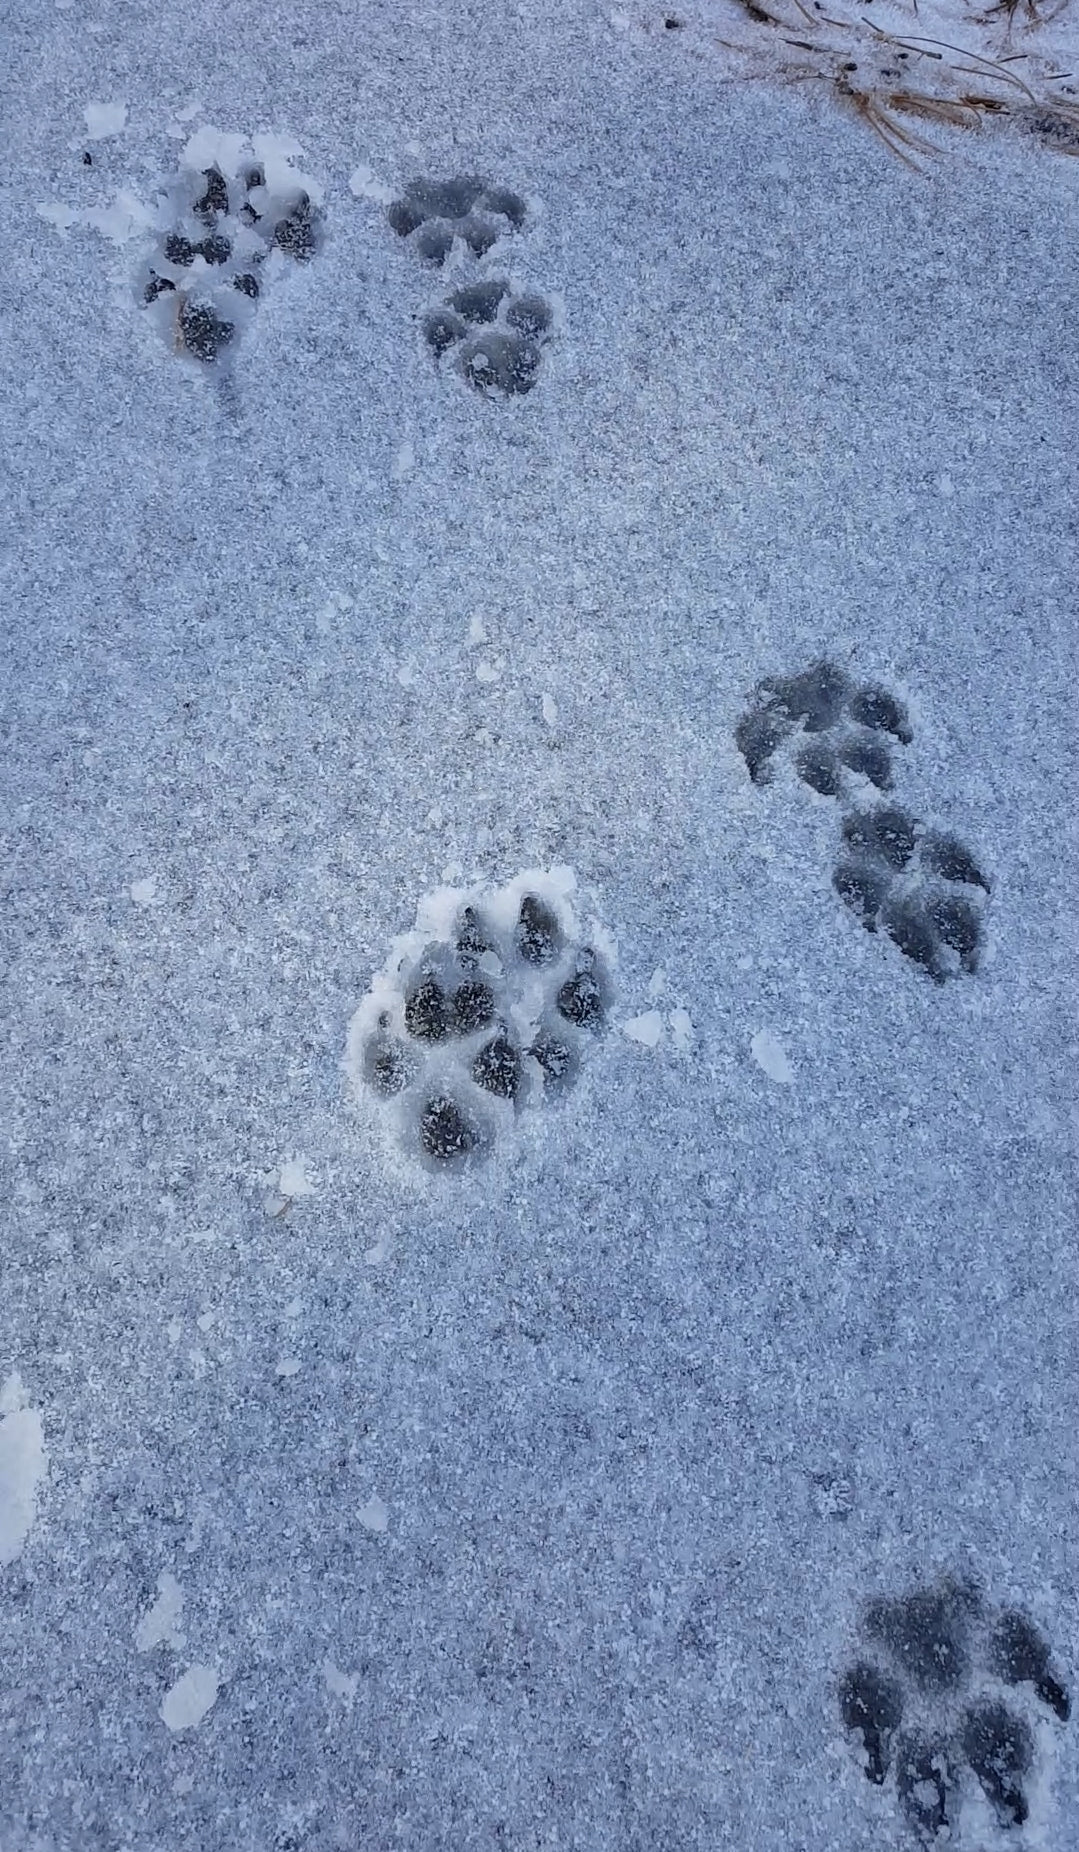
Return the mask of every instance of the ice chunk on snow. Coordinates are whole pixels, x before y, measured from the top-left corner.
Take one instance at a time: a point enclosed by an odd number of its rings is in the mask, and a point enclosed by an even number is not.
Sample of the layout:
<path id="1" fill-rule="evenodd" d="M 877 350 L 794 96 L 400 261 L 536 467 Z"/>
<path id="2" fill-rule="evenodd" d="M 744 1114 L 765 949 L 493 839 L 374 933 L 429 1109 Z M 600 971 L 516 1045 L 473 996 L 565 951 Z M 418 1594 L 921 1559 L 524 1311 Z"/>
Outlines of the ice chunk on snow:
<path id="1" fill-rule="evenodd" d="M 664 1031 L 663 1015 L 657 1010 L 650 1010 L 622 1024 L 623 1034 L 646 1047 L 653 1049 L 658 1046 Z"/>
<path id="2" fill-rule="evenodd" d="M 36 1516 L 38 1490 L 47 1462 L 40 1413 L 29 1407 L 21 1379 L 13 1372 L 0 1391 L 0 1562 L 0 1567 L 11 1563 L 20 1555 Z"/>
<path id="3" fill-rule="evenodd" d="M 35 210 L 38 216 L 61 232 L 66 233 L 76 223 L 80 216 L 78 211 L 59 202 L 41 202 L 36 205 Z"/>
<path id="4" fill-rule="evenodd" d="M 121 133 L 126 125 L 128 111 L 126 103 L 91 103 L 86 106 L 83 113 L 87 129 L 87 140 L 103 140 Z"/>
<path id="5" fill-rule="evenodd" d="M 138 1624 L 135 1636 L 136 1650 L 146 1652 L 161 1644 L 176 1648 L 182 1647 L 184 1638 L 180 1623 L 184 1599 L 183 1592 L 175 1576 L 166 1570 L 157 1577 L 157 1599 Z"/>
<path id="6" fill-rule="evenodd" d="M 378 179 L 374 170 L 369 166 L 361 164 L 354 169 L 349 178 L 349 188 L 354 197 L 367 199 L 381 204 L 390 205 L 396 196 L 394 189 Z"/>
<path id="7" fill-rule="evenodd" d="M 381 1498 L 374 1496 L 358 1511 L 359 1521 L 364 1528 L 375 1533 L 384 1533 L 388 1527 L 388 1507 Z"/>
<path id="8" fill-rule="evenodd" d="M 391 470 L 391 479 L 396 482 L 402 480 L 410 474 L 415 466 L 416 459 L 414 446 L 412 442 L 406 439 L 401 442 L 395 455 Z"/>
<path id="9" fill-rule="evenodd" d="M 552 726 L 556 724 L 558 716 L 557 706 L 553 697 L 548 693 L 544 693 L 542 700 L 542 707 L 543 719 L 547 724 Z"/>
<path id="10" fill-rule="evenodd" d="M 160 1714 L 168 1729 L 175 1733 L 196 1727 L 212 1709 L 218 1695 L 219 1677 L 215 1669 L 206 1665 L 197 1664 L 188 1668 L 166 1693 L 160 1708 Z"/>
<path id="11" fill-rule="evenodd" d="M 775 1036 L 767 1029 L 754 1034 L 751 1041 L 751 1051 L 754 1059 L 765 1074 L 774 1081 L 783 1085 L 793 1084 L 794 1074 L 785 1051 Z"/>
<path id="12" fill-rule="evenodd" d="M 333 1695 L 350 1704 L 354 1698 L 359 1684 L 358 1674 L 345 1674 L 327 1657 L 323 1664 L 323 1674 L 327 1690 Z"/>
<path id="13" fill-rule="evenodd" d="M 137 880 L 130 885 L 129 891 L 132 901 L 137 905 L 144 907 L 152 906 L 157 900 L 157 882 L 155 877 L 151 876 Z"/>
<path id="14" fill-rule="evenodd" d="M 688 1053 L 693 1035 L 693 1025 L 689 1014 L 683 1007 L 671 1011 L 668 1019 L 674 1047 L 678 1053 Z"/>
<path id="15" fill-rule="evenodd" d="M 307 1173 L 306 1159 L 295 1155 L 283 1164 L 280 1171 L 278 1186 L 281 1196 L 291 1200 L 316 1194 L 316 1186 Z"/>

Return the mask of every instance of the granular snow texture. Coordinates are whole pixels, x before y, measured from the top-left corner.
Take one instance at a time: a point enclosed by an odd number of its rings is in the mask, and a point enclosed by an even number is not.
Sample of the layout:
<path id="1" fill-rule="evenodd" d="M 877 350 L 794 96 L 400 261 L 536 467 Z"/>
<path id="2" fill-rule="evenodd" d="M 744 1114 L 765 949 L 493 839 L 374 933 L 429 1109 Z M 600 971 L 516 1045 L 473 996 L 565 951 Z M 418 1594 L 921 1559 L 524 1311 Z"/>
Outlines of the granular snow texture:
<path id="1" fill-rule="evenodd" d="M 910 1844 L 918 1806 L 942 1845 L 1064 1848 L 1079 1839 L 1075 1728 L 1051 1697 L 1073 1681 L 1077 1599 L 1074 1145 L 1076 397 L 1074 315 L 1079 166 L 1013 132 L 947 133 L 920 175 L 808 87 L 750 81 L 679 29 L 632 30 L 599 4 L 165 8 L 105 1 L 30 9 L 8 20 L 3 379 L 3 1234 L 0 1238 L 0 1847 L 7 1852 L 316 1852 L 369 1847 L 844 1852 Z M 472 1168 L 411 1166 L 355 1101 L 344 1066 L 349 1022 L 424 895 L 563 866 L 616 945 L 607 1016 L 577 1083 Z M 142 299 L 160 198 L 205 130 L 289 147 L 320 192 L 312 260 L 269 250 L 256 311 L 217 362 L 172 349 Z M 937 914 L 938 972 L 833 884 L 853 831 L 891 882 L 899 837 L 861 816 L 897 806 L 926 869 L 975 912 L 976 959 L 957 911 Z M 900 1700 L 919 1719 L 942 1587 L 962 1589 L 1049 1670 L 997 1651 L 946 1692 L 955 1771 L 892 1752 Z M 903 706 L 905 742 L 863 707 L 833 736 L 862 761 L 805 779 L 819 714 L 788 693 L 772 780 L 754 782 L 735 734 L 763 685 L 790 687 L 821 662 Z M 413 231 L 390 221 L 412 182 L 470 183 Z M 928 865 L 955 841 L 987 887 Z M 531 300 L 550 317 L 541 339 L 509 318 Z M 463 324 L 440 357 L 431 316 Z"/>

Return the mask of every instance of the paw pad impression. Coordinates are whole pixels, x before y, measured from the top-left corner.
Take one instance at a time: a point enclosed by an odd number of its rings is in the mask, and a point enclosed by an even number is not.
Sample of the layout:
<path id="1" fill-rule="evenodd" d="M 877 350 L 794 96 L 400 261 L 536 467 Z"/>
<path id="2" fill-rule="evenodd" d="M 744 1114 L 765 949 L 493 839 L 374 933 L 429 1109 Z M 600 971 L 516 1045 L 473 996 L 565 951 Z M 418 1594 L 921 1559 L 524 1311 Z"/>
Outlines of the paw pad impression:
<path id="1" fill-rule="evenodd" d="M 822 795 L 837 797 L 848 787 L 851 774 L 887 792 L 892 786 L 892 743 L 909 744 L 913 736 L 905 706 L 881 686 L 855 683 L 843 670 L 823 658 L 798 674 L 762 680 L 755 691 L 754 704 L 739 721 L 734 734 L 754 784 L 771 783 L 774 757 L 781 747 L 790 748 L 798 776 Z"/>
<path id="2" fill-rule="evenodd" d="M 476 389 L 486 393 L 499 392 L 508 396 L 529 393 L 539 373 L 542 347 L 548 340 L 554 318 L 551 305 L 537 292 L 516 293 L 505 279 L 483 278 L 458 288 L 424 318 L 423 333 L 436 361 L 452 353 L 458 371 Z"/>
<path id="3" fill-rule="evenodd" d="M 863 1654 L 840 1678 L 839 1703 L 843 1725 L 861 1740 L 866 1779 L 882 1786 L 893 1771 L 899 1803 L 907 1823 L 924 1844 L 942 1838 L 954 1844 L 964 1803 L 978 1793 L 999 1830 L 1006 1835 L 1029 1820 L 1032 1788 L 1038 1774 L 1040 1735 L 1050 1714 L 1063 1724 L 1071 1712 L 1068 1692 L 1053 1668 L 1049 1644 L 1031 1620 L 1016 1608 L 990 1608 L 976 1586 L 947 1579 L 897 1597 L 882 1597 L 866 1603 L 861 1622 Z"/>
<path id="4" fill-rule="evenodd" d="M 419 903 L 415 929 L 394 942 L 388 960 L 352 1018 L 345 1065 L 358 1095 L 376 1105 L 388 1129 L 411 1155 L 435 1171 L 457 1171 L 490 1153 L 499 1140 L 510 1135 L 518 1115 L 570 1089 L 610 1016 L 612 946 L 597 927 L 583 934 L 571 899 L 575 884 L 571 869 L 528 870 L 501 888 L 436 889 Z"/>
<path id="5" fill-rule="evenodd" d="M 844 844 L 833 874 L 833 888 L 867 931 L 883 930 L 907 957 L 918 964 L 937 981 L 976 971 L 983 941 L 982 910 L 990 885 L 970 851 L 958 838 L 924 827 L 900 807 L 887 805 L 848 814 L 842 822 Z"/>
<path id="6" fill-rule="evenodd" d="M 505 233 L 523 228 L 527 218 L 526 200 L 510 189 L 474 176 L 456 175 L 446 179 L 418 178 L 408 182 L 401 196 L 390 204 L 387 214 L 391 228 L 427 262 L 441 268 L 451 251 L 457 238 L 477 257 L 483 257 Z"/>
<path id="7" fill-rule="evenodd" d="M 293 144 L 268 136 L 256 136 L 250 148 L 243 138 L 204 130 L 191 139 L 157 210 L 156 248 L 145 264 L 140 284 L 140 301 L 175 350 L 207 365 L 219 360 L 252 318 L 272 267 L 267 263 L 273 252 L 298 263 L 310 262 L 320 245 L 321 219 L 315 184 L 293 166 Z"/>

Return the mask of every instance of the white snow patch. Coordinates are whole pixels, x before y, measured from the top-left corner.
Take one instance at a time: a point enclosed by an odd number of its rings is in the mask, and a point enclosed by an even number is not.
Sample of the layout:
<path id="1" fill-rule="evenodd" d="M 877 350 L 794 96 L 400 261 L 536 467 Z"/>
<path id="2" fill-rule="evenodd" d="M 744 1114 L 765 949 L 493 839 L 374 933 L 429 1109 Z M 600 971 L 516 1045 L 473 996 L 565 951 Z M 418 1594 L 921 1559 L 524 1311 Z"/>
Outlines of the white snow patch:
<path id="1" fill-rule="evenodd" d="M 390 204 L 395 196 L 394 189 L 378 179 L 374 169 L 362 163 L 354 169 L 349 178 L 349 187 L 354 197 L 367 199 L 380 204 Z"/>
<path id="2" fill-rule="evenodd" d="M 486 685 L 495 684 L 499 679 L 503 665 L 500 658 L 498 662 L 491 662 L 483 659 L 477 664 L 475 672 L 477 680 Z"/>
<path id="3" fill-rule="evenodd" d="M 553 697 L 548 693 L 544 693 L 542 699 L 542 712 L 544 721 L 552 727 L 557 723 L 558 715 L 557 705 Z"/>
<path id="4" fill-rule="evenodd" d="M 793 1084 L 794 1073 L 783 1047 L 771 1031 L 766 1029 L 756 1032 L 751 1039 L 751 1052 L 758 1065 L 769 1078 L 782 1085 Z"/>
<path id="5" fill-rule="evenodd" d="M 215 1704 L 219 1688 L 219 1676 L 215 1668 L 202 1664 L 197 1664 L 188 1668 L 166 1693 L 160 1708 L 160 1714 L 168 1729 L 174 1733 L 194 1728 L 203 1720 Z"/>
<path id="6" fill-rule="evenodd" d="M 664 1033 L 664 1023 L 662 1014 L 657 1010 L 650 1010 L 626 1021 L 622 1026 L 623 1033 L 629 1038 L 650 1049 L 656 1049 Z"/>
<path id="7" fill-rule="evenodd" d="M 115 103 L 91 103 L 85 106 L 83 113 L 87 129 L 87 140 L 102 140 L 121 134 L 126 125 L 128 112 L 127 103 L 117 102 Z"/>
<path id="8" fill-rule="evenodd" d="M 286 1161 L 281 1167 L 277 1186 L 281 1195 L 289 1200 L 316 1195 L 316 1185 L 308 1173 L 306 1161 L 302 1156 L 294 1156 Z"/>
<path id="9" fill-rule="evenodd" d="M 681 1054 L 688 1053 L 694 1033 L 693 1026 L 689 1013 L 682 1007 L 671 1011 L 668 1020 L 675 1050 Z"/>
<path id="10" fill-rule="evenodd" d="M 137 880 L 131 883 L 129 890 L 131 900 L 140 907 L 149 907 L 155 904 L 158 898 L 158 886 L 156 877 L 148 876 Z"/>
<path id="11" fill-rule="evenodd" d="M 162 1644 L 177 1649 L 182 1648 L 184 1637 L 180 1622 L 184 1599 L 183 1592 L 175 1576 L 165 1570 L 157 1578 L 157 1596 L 153 1604 L 137 1625 L 135 1636 L 136 1649 L 143 1654 Z"/>
<path id="12" fill-rule="evenodd" d="M 648 985 L 648 994 L 652 999 L 657 999 L 663 995 L 667 987 L 667 972 L 661 967 L 654 971 Z"/>
<path id="13" fill-rule="evenodd" d="M 19 1555 L 28 1537 L 36 1515 L 38 1490 L 44 1476 L 48 1457 L 44 1445 L 42 1420 L 38 1411 L 28 1406 L 28 1398 L 18 1373 L 11 1373 L 0 1390 L 0 1554 L 0 1567 L 12 1563 Z"/>
<path id="14" fill-rule="evenodd" d="M 82 216 L 82 222 L 99 232 L 115 244 L 122 245 L 153 224 L 153 212 L 132 193 L 124 190 L 117 193 L 112 205 L 88 209 Z"/>
<path id="15" fill-rule="evenodd" d="M 487 633 L 482 619 L 477 615 L 473 615 L 470 621 L 468 636 L 468 643 L 473 646 L 481 645 L 487 641 Z"/>
<path id="16" fill-rule="evenodd" d="M 275 1368 L 275 1375 L 280 1378 L 290 1379 L 298 1375 L 301 1369 L 301 1363 L 297 1358 L 289 1357 L 279 1361 Z"/>
<path id="17" fill-rule="evenodd" d="M 350 1705 L 358 1689 L 359 1677 L 355 1674 L 347 1674 L 342 1671 L 327 1657 L 323 1664 L 323 1675 L 327 1690 L 332 1695 L 341 1699 Z"/>
<path id="18" fill-rule="evenodd" d="M 413 443 L 406 439 L 401 442 L 397 449 L 391 469 L 391 479 L 396 482 L 401 481 L 409 475 L 415 467 L 416 461 L 416 455 Z"/>
<path id="19" fill-rule="evenodd" d="M 39 202 L 35 208 L 36 214 L 46 222 L 51 224 L 61 233 L 67 233 L 80 217 L 78 210 L 67 206 L 59 202 Z"/>
<path id="20" fill-rule="evenodd" d="M 361 1525 L 370 1532 L 381 1534 L 388 1529 L 389 1514 L 387 1505 L 380 1497 L 374 1496 L 361 1507 L 357 1515 Z"/>

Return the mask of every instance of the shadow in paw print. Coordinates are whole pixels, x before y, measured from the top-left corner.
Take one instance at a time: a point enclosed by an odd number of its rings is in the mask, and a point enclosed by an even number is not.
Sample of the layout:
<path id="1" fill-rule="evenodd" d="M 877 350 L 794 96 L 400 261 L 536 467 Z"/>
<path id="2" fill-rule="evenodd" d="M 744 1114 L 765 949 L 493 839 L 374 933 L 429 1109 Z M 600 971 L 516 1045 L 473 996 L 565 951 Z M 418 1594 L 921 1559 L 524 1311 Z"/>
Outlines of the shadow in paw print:
<path id="1" fill-rule="evenodd" d="M 1036 1763 L 1033 1721 L 1039 1704 L 1064 1723 L 1071 1709 L 1066 1688 L 1052 1669 L 1049 1644 L 1028 1617 L 1014 1609 L 992 1610 L 974 1585 L 950 1579 L 900 1595 L 867 1602 L 860 1627 L 867 1653 L 840 1677 L 838 1695 L 844 1728 L 861 1738 L 866 1778 L 882 1786 L 894 1767 L 896 1792 L 905 1820 L 924 1844 L 958 1833 L 962 1800 L 960 1773 L 965 1766 L 977 1781 L 1004 1829 L 1025 1824 L 1029 1814 L 1029 1780 Z M 996 1680 L 1030 1695 L 1006 1702 L 991 1688 Z"/>
<path id="2" fill-rule="evenodd" d="M 417 178 L 407 184 L 401 197 L 391 203 L 387 215 L 391 228 L 400 238 L 408 240 L 423 260 L 440 267 L 448 256 L 457 237 L 477 256 L 484 256 L 505 232 L 520 230 L 528 219 L 525 199 L 508 188 L 492 184 L 477 176 L 454 176 L 444 180 Z"/>
<path id="3" fill-rule="evenodd" d="M 437 361 L 454 351 L 458 371 L 476 389 L 510 396 L 526 394 L 533 388 L 540 368 L 541 350 L 549 337 L 554 315 L 549 304 L 538 293 L 515 295 L 503 279 L 485 279 L 456 289 L 443 303 L 426 314 L 423 324 L 424 339 Z"/>
<path id="4" fill-rule="evenodd" d="M 833 874 L 834 890 L 867 931 L 883 930 L 905 956 L 922 967 L 936 981 L 977 970 L 983 940 L 982 909 L 990 885 L 971 853 L 958 839 L 926 829 L 900 807 L 881 806 L 876 809 L 848 814 L 843 823 L 843 846 Z"/>
<path id="5" fill-rule="evenodd" d="M 736 724 L 735 739 L 754 784 L 768 784 L 774 775 L 773 761 L 780 748 L 790 742 L 797 776 L 822 796 L 840 796 L 851 774 L 887 792 L 893 779 L 890 738 L 906 746 L 913 736 L 904 706 L 886 688 L 856 683 L 838 666 L 823 658 L 797 674 L 763 679 L 756 688 L 753 704 Z"/>
<path id="6" fill-rule="evenodd" d="M 891 1758 L 891 1741 L 903 1718 L 903 1691 L 895 1680 L 887 1677 L 871 1664 L 863 1661 L 845 1674 L 840 1685 L 840 1708 L 844 1724 L 849 1730 L 861 1733 L 866 1756 L 866 1772 L 869 1779 L 879 1786 L 885 1781 Z"/>

